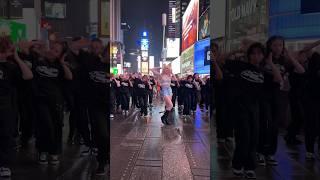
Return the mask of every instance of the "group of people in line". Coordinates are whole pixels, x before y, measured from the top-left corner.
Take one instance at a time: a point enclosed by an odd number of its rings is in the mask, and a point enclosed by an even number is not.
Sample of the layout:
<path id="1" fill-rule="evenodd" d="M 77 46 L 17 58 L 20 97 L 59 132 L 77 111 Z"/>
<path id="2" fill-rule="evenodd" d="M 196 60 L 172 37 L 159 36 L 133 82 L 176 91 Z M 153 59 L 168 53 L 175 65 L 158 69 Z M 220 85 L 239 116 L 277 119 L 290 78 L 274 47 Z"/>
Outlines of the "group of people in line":
<path id="1" fill-rule="evenodd" d="M 302 50 L 289 52 L 286 48 L 285 39 L 280 36 L 272 36 L 267 40 L 266 44 L 245 39 L 239 49 L 229 53 L 224 53 L 220 51 L 219 46 L 215 43 L 211 41 L 211 50 L 212 60 L 211 69 L 214 75 L 211 82 L 213 87 L 214 95 L 213 107 L 215 108 L 216 131 L 218 143 L 223 143 L 235 140 L 235 147 L 233 155 L 232 164 L 233 173 L 237 176 L 241 176 L 250 179 L 256 179 L 255 169 L 257 164 L 264 166 L 268 165 L 275 166 L 278 164 L 275 155 L 278 149 L 279 125 L 290 111 L 291 116 L 285 137 L 284 138 L 288 145 L 293 146 L 303 143 L 298 137 L 304 128 L 304 132 L 306 152 L 305 158 L 312 161 L 315 157 L 314 153 L 316 140 L 319 134 L 320 126 L 319 120 L 320 110 L 320 53 L 313 50 L 316 46 L 320 45 L 320 41 L 306 45 Z"/>
<path id="2" fill-rule="evenodd" d="M 154 98 L 159 98 L 159 94 L 165 102 L 165 108 L 164 115 L 161 119 L 164 125 L 169 125 L 173 123 L 170 119 L 170 112 L 174 110 L 177 104 L 178 111 L 185 118 L 195 113 L 198 105 L 203 111 L 208 112 L 210 103 L 210 81 L 210 76 L 208 75 L 202 77 L 198 74 L 180 76 L 173 74 L 170 65 L 164 65 L 163 68 L 153 68 L 151 71 L 153 75 L 144 75 L 140 73 L 128 73 L 116 75 L 111 75 L 111 107 L 112 111 L 110 117 L 113 118 L 115 113 L 122 113 L 124 115 L 128 115 L 130 109 L 136 110 L 140 110 L 140 114 L 143 118 L 149 116 L 148 109 L 153 107 Z M 163 71 L 160 73 L 159 69 Z M 162 80 L 164 76 L 166 79 Z"/>
<path id="3" fill-rule="evenodd" d="M 92 154 L 97 156 L 98 165 L 96 175 L 104 175 L 109 163 L 109 107 L 110 98 L 108 93 L 110 86 L 110 75 L 107 71 L 110 59 L 109 51 L 110 45 L 104 46 L 102 41 L 98 39 L 90 40 L 77 36 L 70 41 L 51 41 L 47 43 L 36 40 L 13 43 L 9 37 L 3 36 L 0 39 L 0 159 L 0 177 L 11 177 L 11 168 L 14 158 L 15 147 L 27 148 L 32 142 L 35 137 L 35 145 L 38 152 L 38 162 L 42 165 L 56 165 L 60 162 L 63 149 L 63 127 L 65 123 L 64 119 L 69 119 L 69 142 L 72 143 L 77 135 L 82 138 L 81 156 Z"/>
<path id="4" fill-rule="evenodd" d="M 150 70 L 153 75 L 143 75 L 139 73 L 130 73 L 115 75 L 109 73 L 110 45 L 104 46 L 100 39 L 88 40 L 82 37 L 76 37 L 69 41 L 56 41 L 46 44 L 37 40 L 12 43 L 9 37 L 0 37 L 0 176 L 10 176 L 14 150 L 17 145 L 15 139 L 19 137 L 22 148 L 30 146 L 30 140 L 34 137 L 36 141 L 35 145 L 38 151 L 38 162 L 42 165 L 59 165 L 63 148 L 63 134 L 64 118 L 69 120 L 68 142 L 73 144 L 78 136 L 82 145 L 80 152 L 81 156 L 96 154 L 98 163 L 97 175 L 104 175 L 109 162 L 110 136 L 109 132 L 110 124 L 109 117 L 113 118 L 115 113 L 120 112 L 127 116 L 130 109 L 140 110 L 140 115 L 144 117 L 149 116 L 148 107 L 152 107 L 154 98 L 160 94 L 165 103 L 165 109 L 160 121 L 165 125 L 171 125 L 170 113 L 178 106 L 178 110 L 185 118 L 196 112 L 198 106 L 215 118 L 218 143 L 235 140 L 235 146 L 232 162 L 233 173 L 237 176 L 244 176 L 249 179 L 256 179 L 255 169 L 257 164 L 276 166 L 279 162 L 274 158 L 278 148 L 279 123 L 286 117 L 287 109 L 290 105 L 291 120 L 284 138 L 288 145 L 297 145 L 303 143 L 298 137 L 304 127 L 306 153 L 305 157 L 309 160 L 314 159 L 315 146 L 320 128 L 319 118 L 320 112 L 320 54 L 312 50 L 319 45 L 320 41 L 312 43 L 298 51 L 290 52 L 286 49 L 285 40 L 282 36 L 273 36 L 265 43 L 246 41 L 235 51 L 223 54 L 216 43 L 211 42 L 211 70 L 214 77 L 206 76 L 202 77 L 198 74 L 180 76 L 173 74 L 170 64 Z"/>

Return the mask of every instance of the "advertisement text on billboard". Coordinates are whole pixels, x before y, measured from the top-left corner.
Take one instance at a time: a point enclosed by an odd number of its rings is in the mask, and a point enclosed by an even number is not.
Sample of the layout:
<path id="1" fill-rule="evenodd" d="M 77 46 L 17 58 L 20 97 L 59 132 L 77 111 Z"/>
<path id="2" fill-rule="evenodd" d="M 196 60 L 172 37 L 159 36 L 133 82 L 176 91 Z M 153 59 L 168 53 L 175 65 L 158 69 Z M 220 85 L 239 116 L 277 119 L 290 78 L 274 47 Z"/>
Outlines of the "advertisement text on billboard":
<path id="1" fill-rule="evenodd" d="M 182 52 L 181 57 L 181 73 L 184 74 L 192 74 L 194 69 L 194 45 L 193 45 L 187 49 L 186 50 Z"/>
<path id="2" fill-rule="evenodd" d="M 194 71 L 195 73 L 204 74 L 210 74 L 210 58 L 209 54 L 210 50 L 210 38 L 207 38 L 207 39 L 200 41 L 197 42 L 194 46 Z"/>
<path id="3" fill-rule="evenodd" d="M 198 37 L 198 31 L 199 11 L 199 0 L 191 0 L 183 16 L 182 27 L 182 51 L 183 51 L 192 45 L 197 41 Z"/>
<path id="4" fill-rule="evenodd" d="M 210 36 L 210 9 L 207 9 L 200 18 L 199 23 L 199 40 L 204 39 Z"/>
<path id="5" fill-rule="evenodd" d="M 167 50 L 166 54 L 167 53 L 166 57 L 169 58 L 175 58 L 179 56 L 180 50 L 180 38 L 167 38 Z"/>

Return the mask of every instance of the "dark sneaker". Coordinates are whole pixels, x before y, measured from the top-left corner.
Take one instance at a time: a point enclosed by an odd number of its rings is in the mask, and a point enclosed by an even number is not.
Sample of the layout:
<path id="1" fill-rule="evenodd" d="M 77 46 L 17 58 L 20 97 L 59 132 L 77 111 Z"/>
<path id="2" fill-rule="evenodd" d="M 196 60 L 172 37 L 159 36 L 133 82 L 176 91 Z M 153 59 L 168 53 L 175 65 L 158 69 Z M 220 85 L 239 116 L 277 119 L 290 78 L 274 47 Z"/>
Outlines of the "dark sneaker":
<path id="1" fill-rule="evenodd" d="M 99 176 L 104 176 L 106 173 L 105 166 L 104 165 L 100 165 L 99 163 L 97 170 L 96 171 L 96 175 Z"/>
<path id="2" fill-rule="evenodd" d="M 256 179 L 257 178 L 256 175 L 255 171 L 251 170 L 247 170 L 243 173 L 245 174 L 245 178 L 250 179 Z"/>
<path id="3" fill-rule="evenodd" d="M 48 163 L 48 157 L 47 153 L 40 153 L 38 159 L 39 164 L 43 165 L 47 165 Z"/>
<path id="4" fill-rule="evenodd" d="M 2 177 L 7 178 L 11 176 L 11 170 L 8 168 L 4 167 L 0 167 L 0 177 Z"/>
<path id="5" fill-rule="evenodd" d="M 266 159 L 266 163 L 269 165 L 273 166 L 277 166 L 278 164 L 279 163 L 275 160 L 274 156 L 267 156 Z"/>
<path id="6" fill-rule="evenodd" d="M 50 155 L 49 163 L 52 165 L 56 165 L 60 163 L 59 158 L 58 160 L 58 155 Z"/>
<path id="7" fill-rule="evenodd" d="M 260 154 L 257 154 L 257 161 L 258 165 L 262 166 L 266 166 L 266 163 L 264 155 Z"/>
<path id="8" fill-rule="evenodd" d="M 232 170 L 234 175 L 238 177 L 243 177 L 244 175 L 244 173 L 242 169 L 237 169 L 233 168 Z"/>

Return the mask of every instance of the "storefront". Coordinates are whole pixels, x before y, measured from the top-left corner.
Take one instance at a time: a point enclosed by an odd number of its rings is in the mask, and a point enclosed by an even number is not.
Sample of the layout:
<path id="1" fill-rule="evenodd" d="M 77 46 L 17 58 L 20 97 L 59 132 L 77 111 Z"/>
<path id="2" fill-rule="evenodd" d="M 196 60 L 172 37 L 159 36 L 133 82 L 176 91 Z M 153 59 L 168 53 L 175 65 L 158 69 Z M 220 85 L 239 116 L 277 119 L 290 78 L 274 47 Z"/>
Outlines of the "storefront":
<path id="1" fill-rule="evenodd" d="M 238 49 L 242 39 L 247 38 L 252 39 L 258 41 L 265 42 L 267 36 L 268 28 L 268 18 L 267 11 L 268 7 L 267 0 L 227 0 L 227 30 L 226 28 L 227 35 L 227 45 L 226 47 L 227 51 L 231 50 Z"/>

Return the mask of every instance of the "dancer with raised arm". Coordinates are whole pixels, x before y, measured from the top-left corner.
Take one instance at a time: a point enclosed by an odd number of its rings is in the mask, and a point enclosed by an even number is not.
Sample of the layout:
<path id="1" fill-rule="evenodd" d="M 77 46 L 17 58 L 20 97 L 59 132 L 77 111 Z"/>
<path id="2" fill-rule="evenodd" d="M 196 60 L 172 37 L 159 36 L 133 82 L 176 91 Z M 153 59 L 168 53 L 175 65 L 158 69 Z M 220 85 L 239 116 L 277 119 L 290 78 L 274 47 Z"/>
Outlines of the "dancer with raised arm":
<path id="1" fill-rule="evenodd" d="M 169 121 L 168 123 L 168 118 L 171 111 L 173 107 L 172 99 L 172 95 L 173 95 L 171 87 L 170 88 L 172 78 L 176 79 L 175 78 L 175 77 L 172 73 L 171 64 L 167 65 L 163 65 L 162 70 L 162 73 L 161 73 L 157 71 L 159 69 L 160 71 L 161 67 L 150 69 L 157 78 L 160 84 L 161 88 L 161 95 L 165 102 L 165 112 L 163 116 L 161 118 L 162 123 L 166 125 L 170 125 Z"/>

